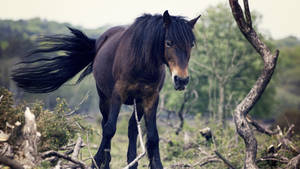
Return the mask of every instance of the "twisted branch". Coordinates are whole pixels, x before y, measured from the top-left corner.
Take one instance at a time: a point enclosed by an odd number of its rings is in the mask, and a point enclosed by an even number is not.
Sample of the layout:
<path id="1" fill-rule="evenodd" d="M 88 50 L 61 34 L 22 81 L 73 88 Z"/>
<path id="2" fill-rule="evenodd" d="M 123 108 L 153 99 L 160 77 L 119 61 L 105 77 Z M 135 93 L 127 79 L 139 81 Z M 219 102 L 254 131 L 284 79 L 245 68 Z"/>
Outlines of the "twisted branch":
<path id="1" fill-rule="evenodd" d="M 234 18 L 240 30 L 249 42 L 260 55 L 264 62 L 264 68 L 261 74 L 252 88 L 245 98 L 242 101 L 234 110 L 234 119 L 236 127 L 238 133 L 243 139 L 245 143 L 246 149 L 246 153 L 245 157 L 244 168 L 250 168 L 257 169 L 256 162 L 257 146 L 257 142 L 246 118 L 247 114 L 253 107 L 260 98 L 267 86 L 273 74 L 276 64 L 279 53 L 277 49 L 275 55 L 273 55 L 268 47 L 260 39 L 255 31 L 252 26 L 251 15 L 248 4 L 248 0 L 244 0 L 245 10 L 246 19 L 245 19 L 243 11 L 239 4 L 238 0 L 229 0 L 229 2 L 232 12 Z"/>

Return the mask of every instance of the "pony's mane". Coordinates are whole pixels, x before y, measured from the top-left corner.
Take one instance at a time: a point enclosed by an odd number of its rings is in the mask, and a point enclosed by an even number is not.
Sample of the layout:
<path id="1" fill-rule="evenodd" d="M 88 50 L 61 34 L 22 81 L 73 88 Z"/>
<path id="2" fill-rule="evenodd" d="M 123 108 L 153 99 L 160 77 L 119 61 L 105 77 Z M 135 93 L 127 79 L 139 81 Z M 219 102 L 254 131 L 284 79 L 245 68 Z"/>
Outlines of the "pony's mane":
<path id="1" fill-rule="evenodd" d="M 149 76 L 148 78 L 153 78 L 152 75 L 157 71 L 157 67 L 159 59 L 163 59 L 164 53 L 164 44 L 166 32 L 163 21 L 163 15 L 155 15 L 145 14 L 136 19 L 134 23 L 128 28 L 127 32 L 132 34 L 132 38 L 130 43 L 131 47 L 130 49 L 131 51 L 131 60 L 133 72 L 141 73 L 141 71 Z M 189 25 L 187 20 L 180 16 L 171 16 L 171 22 L 168 28 L 168 35 L 170 35 L 172 41 L 179 47 L 184 50 L 196 40 L 192 31 L 192 27 Z"/>

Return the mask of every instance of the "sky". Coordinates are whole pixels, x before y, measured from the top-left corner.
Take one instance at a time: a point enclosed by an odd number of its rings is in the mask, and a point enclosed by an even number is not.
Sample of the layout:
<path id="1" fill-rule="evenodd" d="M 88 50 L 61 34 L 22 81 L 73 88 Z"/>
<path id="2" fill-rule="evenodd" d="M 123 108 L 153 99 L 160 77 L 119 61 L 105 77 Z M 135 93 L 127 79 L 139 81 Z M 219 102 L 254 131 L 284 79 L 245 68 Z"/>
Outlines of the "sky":
<path id="1" fill-rule="evenodd" d="M 88 28 L 95 28 L 106 25 L 130 24 L 137 17 L 144 13 L 162 13 L 167 9 L 171 15 L 182 15 L 192 19 L 201 13 L 204 18 L 206 13 L 205 10 L 207 7 L 216 5 L 223 2 L 228 4 L 228 0 L 0 0 L 0 19 L 28 19 L 36 17 L 61 22 L 68 22 L 75 25 L 79 25 Z M 258 11 L 263 17 L 260 26 L 261 31 L 270 34 L 273 38 L 277 39 L 292 35 L 296 36 L 300 39 L 300 0 L 249 0 L 250 9 Z"/>

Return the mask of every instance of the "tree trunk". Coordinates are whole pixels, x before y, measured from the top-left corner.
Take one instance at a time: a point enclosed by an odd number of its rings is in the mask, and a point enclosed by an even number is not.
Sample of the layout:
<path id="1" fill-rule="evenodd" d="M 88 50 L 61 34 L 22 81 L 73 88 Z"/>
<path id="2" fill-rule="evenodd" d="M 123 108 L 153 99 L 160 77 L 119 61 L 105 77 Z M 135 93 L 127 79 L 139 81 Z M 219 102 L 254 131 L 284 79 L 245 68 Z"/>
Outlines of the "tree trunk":
<path id="1" fill-rule="evenodd" d="M 22 147 L 23 145 L 23 150 L 25 158 L 22 161 L 23 165 L 24 163 L 24 168 L 34 168 L 32 167 L 36 166 L 36 162 L 38 161 L 37 144 L 38 137 L 36 124 L 35 120 L 35 116 L 34 114 L 30 112 L 29 108 L 27 106 L 25 113 L 25 124 L 23 128 L 23 135 L 24 141 Z"/>
<path id="2" fill-rule="evenodd" d="M 246 96 L 239 105 L 235 108 L 234 113 L 234 120 L 238 134 L 243 138 L 245 144 L 246 150 L 244 165 L 244 169 L 257 169 L 256 161 L 257 147 L 257 142 L 255 137 L 247 121 L 246 117 L 249 112 L 260 98 L 267 86 L 271 78 L 274 71 L 279 53 L 279 50 L 276 51 L 275 55 L 273 55 L 268 47 L 259 38 L 252 26 L 251 15 L 248 4 L 248 0 L 244 0 L 244 4 L 245 14 L 239 4 L 238 0 L 229 0 L 229 2 L 232 12 L 234 18 L 240 30 L 248 41 L 261 56 L 264 62 L 264 68 L 261 74 L 254 85 Z"/>

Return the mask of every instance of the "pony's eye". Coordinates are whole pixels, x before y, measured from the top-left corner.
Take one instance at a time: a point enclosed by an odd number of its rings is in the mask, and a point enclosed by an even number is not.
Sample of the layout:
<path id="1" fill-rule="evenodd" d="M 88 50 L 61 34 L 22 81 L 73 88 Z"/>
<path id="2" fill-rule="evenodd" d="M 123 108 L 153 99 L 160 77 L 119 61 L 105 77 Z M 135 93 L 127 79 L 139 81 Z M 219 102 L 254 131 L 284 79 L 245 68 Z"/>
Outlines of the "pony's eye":
<path id="1" fill-rule="evenodd" d="M 194 47 L 195 45 L 194 41 L 191 45 L 191 47 Z"/>
<path id="2" fill-rule="evenodd" d="M 169 40 L 166 40 L 165 43 L 166 47 L 172 47 L 173 46 L 173 42 Z"/>

